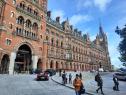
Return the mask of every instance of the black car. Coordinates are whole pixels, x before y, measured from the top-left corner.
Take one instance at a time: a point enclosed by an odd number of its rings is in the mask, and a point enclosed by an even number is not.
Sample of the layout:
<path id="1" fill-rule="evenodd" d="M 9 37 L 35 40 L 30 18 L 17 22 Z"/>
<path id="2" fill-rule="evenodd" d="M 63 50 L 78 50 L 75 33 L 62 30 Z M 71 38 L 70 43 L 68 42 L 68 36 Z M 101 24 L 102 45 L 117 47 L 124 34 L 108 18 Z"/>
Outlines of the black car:
<path id="1" fill-rule="evenodd" d="M 51 76 L 55 75 L 56 73 L 57 72 L 53 69 L 47 69 L 45 72 L 49 74 Z"/>

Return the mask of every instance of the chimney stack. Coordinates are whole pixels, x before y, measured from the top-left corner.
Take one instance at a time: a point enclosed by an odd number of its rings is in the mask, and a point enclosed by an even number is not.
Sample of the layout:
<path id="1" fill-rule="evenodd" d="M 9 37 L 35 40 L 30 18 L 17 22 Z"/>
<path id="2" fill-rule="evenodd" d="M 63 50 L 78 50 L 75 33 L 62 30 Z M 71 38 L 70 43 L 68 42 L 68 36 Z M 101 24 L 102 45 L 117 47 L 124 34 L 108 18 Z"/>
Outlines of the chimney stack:
<path id="1" fill-rule="evenodd" d="M 47 13 L 47 17 L 51 18 L 51 11 L 48 11 Z"/>
<path id="2" fill-rule="evenodd" d="M 60 23 L 60 17 L 58 17 L 60 16 L 56 17 L 56 22 Z"/>

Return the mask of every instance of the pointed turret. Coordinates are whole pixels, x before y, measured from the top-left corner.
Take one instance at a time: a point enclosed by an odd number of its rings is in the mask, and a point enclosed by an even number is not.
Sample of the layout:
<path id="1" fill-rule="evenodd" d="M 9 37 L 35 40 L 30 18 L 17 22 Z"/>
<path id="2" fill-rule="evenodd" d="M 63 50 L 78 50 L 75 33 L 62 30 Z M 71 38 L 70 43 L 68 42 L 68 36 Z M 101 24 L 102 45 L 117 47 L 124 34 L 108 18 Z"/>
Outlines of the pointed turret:
<path id="1" fill-rule="evenodd" d="M 102 38 L 103 38 L 105 34 L 102 27 L 101 22 L 99 25 L 99 37 Z"/>

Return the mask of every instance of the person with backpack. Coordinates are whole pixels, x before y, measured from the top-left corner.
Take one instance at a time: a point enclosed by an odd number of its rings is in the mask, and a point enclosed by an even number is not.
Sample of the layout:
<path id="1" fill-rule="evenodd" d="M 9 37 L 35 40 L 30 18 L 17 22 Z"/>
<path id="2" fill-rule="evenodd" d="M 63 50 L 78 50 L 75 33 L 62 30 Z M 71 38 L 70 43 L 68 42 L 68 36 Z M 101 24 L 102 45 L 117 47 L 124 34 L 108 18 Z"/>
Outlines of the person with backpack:
<path id="1" fill-rule="evenodd" d="M 113 74 L 113 81 L 115 85 L 114 84 L 113 90 L 118 91 L 119 91 L 119 86 L 118 88 L 119 84 L 118 80 Z"/>
<path id="2" fill-rule="evenodd" d="M 85 93 L 85 89 L 82 88 L 84 87 L 82 81 L 79 76 L 80 75 L 76 74 L 76 78 L 74 79 L 73 84 L 75 91 L 76 95 L 81 95 L 82 91 L 84 92 L 82 93 Z"/>
<path id="3" fill-rule="evenodd" d="M 98 93 L 99 90 L 101 90 L 101 94 L 105 95 L 104 94 L 102 89 L 103 85 L 103 81 L 99 73 L 97 73 L 97 75 L 95 77 L 95 81 L 97 82 L 98 88 L 96 91 Z"/>
<path id="4" fill-rule="evenodd" d="M 66 76 L 65 71 L 62 75 L 62 83 L 65 84 L 66 82 Z"/>

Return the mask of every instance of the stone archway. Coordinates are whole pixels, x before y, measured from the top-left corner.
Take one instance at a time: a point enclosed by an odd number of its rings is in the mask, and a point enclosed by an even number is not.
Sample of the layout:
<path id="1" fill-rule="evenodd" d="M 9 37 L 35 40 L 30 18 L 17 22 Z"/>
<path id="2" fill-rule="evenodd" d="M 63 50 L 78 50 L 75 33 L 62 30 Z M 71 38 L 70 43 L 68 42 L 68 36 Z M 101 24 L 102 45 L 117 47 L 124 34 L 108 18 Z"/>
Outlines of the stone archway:
<path id="1" fill-rule="evenodd" d="M 41 70 L 42 68 L 42 60 L 40 59 L 38 59 L 37 65 L 37 69 Z"/>
<path id="2" fill-rule="evenodd" d="M 54 64 L 52 60 L 51 60 L 50 64 L 50 68 L 53 69 L 54 68 Z"/>
<path id="3" fill-rule="evenodd" d="M 28 72 L 33 70 L 33 68 L 32 64 L 33 66 L 32 61 L 32 53 L 31 48 L 26 44 L 24 44 L 20 46 L 17 51 L 16 56 L 15 62 L 14 65 L 14 71 L 17 73 L 27 73 L 25 72 L 30 73 Z"/>
<path id="4" fill-rule="evenodd" d="M 72 67 L 72 63 L 70 63 L 70 70 L 74 69 Z"/>
<path id="5" fill-rule="evenodd" d="M 103 63 L 99 62 L 99 68 L 102 68 L 102 64 Z"/>
<path id="6" fill-rule="evenodd" d="M 0 68 L 0 72 L 1 74 L 5 74 L 9 73 L 9 64 L 10 62 L 9 55 L 5 54 L 2 59 L 1 61 Z"/>
<path id="7" fill-rule="evenodd" d="M 59 64 L 56 60 L 56 69 L 58 72 L 59 68 Z"/>

